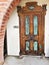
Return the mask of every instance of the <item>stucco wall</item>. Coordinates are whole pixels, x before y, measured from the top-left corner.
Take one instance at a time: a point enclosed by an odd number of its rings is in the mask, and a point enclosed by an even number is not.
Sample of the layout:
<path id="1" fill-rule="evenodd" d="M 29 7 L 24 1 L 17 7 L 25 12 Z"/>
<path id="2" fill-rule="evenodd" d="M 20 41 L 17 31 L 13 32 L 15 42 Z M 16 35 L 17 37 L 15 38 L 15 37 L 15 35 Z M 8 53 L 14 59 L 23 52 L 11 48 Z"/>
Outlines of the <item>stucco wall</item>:
<path id="1" fill-rule="evenodd" d="M 17 55 L 18 57 L 20 50 L 19 52 L 20 48 L 19 43 L 20 43 L 19 38 L 19 20 L 17 12 L 17 9 L 15 9 L 8 22 L 7 27 L 7 45 L 8 55 Z M 16 25 L 18 28 L 15 28 Z"/>
<path id="2" fill-rule="evenodd" d="M 17 23 L 20 21 L 17 19 L 17 14 L 16 14 L 16 11 L 15 14 L 13 13 L 13 15 L 11 16 L 11 19 L 9 21 L 8 25 L 7 25 L 7 45 L 8 45 L 8 53 L 9 55 L 12 55 L 14 50 L 13 50 L 13 48 L 16 49 L 14 55 L 15 55 L 15 53 L 17 53 L 17 51 L 19 51 L 20 50 L 20 47 L 19 47 L 20 46 L 20 42 L 18 42 L 19 40 L 17 41 L 17 39 L 19 39 L 19 37 L 18 36 L 19 36 L 19 33 L 18 34 L 16 29 L 13 29 L 11 30 L 11 28 L 10 27 L 12 27 L 13 28 L 13 25 L 17 25 Z M 22 0 L 19 5 L 24 6 L 26 2 L 28 2 L 28 1 L 37 1 L 39 5 L 42 5 L 42 4 L 47 4 L 47 12 L 46 12 L 46 16 L 45 16 L 45 41 L 44 41 L 45 43 L 44 44 L 45 44 L 45 50 L 44 51 L 45 51 L 45 56 L 49 57 L 49 0 Z M 11 44 L 11 41 L 16 41 L 14 43 L 12 42 L 12 44 Z M 14 21 L 14 22 L 11 22 L 11 21 Z M 14 24 L 14 22 L 15 22 L 16 24 Z M 10 30 L 10 33 L 9 33 L 9 30 Z M 17 47 L 19 48 L 18 50 Z M 13 32 L 15 30 L 15 32 Z M 15 20 L 12 20 L 15 19 Z M 18 28 L 19 31 L 19 28 Z M 11 34 L 12 31 L 12 34 Z M 12 38 L 11 35 L 12 35 Z M 12 17 L 13 16 L 13 18 Z M 11 24 L 11 23 L 13 23 Z M 13 37 L 13 36 L 15 36 Z M 14 44 L 16 44 L 14 45 Z M 16 14 L 16 15 L 15 14 Z M 17 22 L 17 23 L 16 23 Z M 11 26 L 12 25 L 12 26 Z M 10 35 L 11 34 L 11 35 Z M 12 34 L 13 34 L 13 35 Z M 18 36 L 17 35 L 18 35 Z M 17 42 L 18 42 L 18 43 Z M 18 44 L 19 44 L 19 45 Z M 16 45 L 16 46 L 15 46 Z M 11 46 L 12 46 L 12 47 Z M 11 48 L 11 49 L 10 49 Z M 17 54 L 16 54 L 17 55 Z"/>

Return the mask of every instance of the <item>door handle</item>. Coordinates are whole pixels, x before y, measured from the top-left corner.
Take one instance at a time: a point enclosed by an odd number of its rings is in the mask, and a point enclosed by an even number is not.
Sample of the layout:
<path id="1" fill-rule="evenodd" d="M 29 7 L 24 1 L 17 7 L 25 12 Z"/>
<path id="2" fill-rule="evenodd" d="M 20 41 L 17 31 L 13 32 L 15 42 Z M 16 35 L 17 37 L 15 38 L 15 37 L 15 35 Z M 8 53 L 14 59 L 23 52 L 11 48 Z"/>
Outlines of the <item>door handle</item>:
<path id="1" fill-rule="evenodd" d="M 15 28 L 19 28 L 19 26 L 12 26 Z"/>

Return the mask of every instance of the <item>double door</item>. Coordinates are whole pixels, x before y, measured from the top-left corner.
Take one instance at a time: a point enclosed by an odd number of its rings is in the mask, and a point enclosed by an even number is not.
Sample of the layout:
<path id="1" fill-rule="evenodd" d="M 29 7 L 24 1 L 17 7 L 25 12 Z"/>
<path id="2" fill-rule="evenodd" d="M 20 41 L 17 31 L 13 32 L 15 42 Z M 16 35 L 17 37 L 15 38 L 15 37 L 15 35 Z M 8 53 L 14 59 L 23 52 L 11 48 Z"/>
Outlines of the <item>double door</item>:
<path id="1" fill-rule="evenodd" d="M 42 39 L 43 37 L 43 25 L 41 19 L 42 21 L 41 16 L 42 15 L 35 13 L 31 14 L 33 13 L 27 13 L 29 14 L 25 13 L 27 14 L 22 14 L 20 18 L 20 53 L 22 54 L 26 54 L 37 55 L 42 54 L 44 46 Z"/>

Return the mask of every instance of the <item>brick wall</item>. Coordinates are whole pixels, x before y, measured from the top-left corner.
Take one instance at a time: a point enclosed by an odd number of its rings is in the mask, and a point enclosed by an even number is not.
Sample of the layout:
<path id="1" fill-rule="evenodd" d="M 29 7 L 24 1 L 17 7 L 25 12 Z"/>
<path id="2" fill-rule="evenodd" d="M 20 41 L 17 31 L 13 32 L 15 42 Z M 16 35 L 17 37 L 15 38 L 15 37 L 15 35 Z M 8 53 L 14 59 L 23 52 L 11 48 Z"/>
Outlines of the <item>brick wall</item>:
<path id="1" fill-rule="evenodd" d="M 3 57 L 4 49 L 4 38 L 6 27 L 8 20 L 14 9 L 18 4 L 20 1 L 21 0 L 0 0 L 0 63 L 3 62 L 4 62 L 4 55 Z"/>

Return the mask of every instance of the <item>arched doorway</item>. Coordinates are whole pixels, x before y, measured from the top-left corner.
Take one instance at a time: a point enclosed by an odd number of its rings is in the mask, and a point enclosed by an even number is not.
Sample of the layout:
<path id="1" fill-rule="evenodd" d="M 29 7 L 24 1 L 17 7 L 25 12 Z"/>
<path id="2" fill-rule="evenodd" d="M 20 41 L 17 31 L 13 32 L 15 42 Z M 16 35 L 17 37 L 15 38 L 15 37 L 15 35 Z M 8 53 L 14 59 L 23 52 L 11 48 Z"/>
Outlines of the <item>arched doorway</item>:
<path id="1" fill-rule="evenodd" d="M 9 18 L 15 7 L 19 4 L 20 0 L 13 0 L 7 9 L 7 10 L 4 16 L 3 17 L 2 23 L 0 27 L 0 62 L 4 62 L 4 40 L 5 36 L 4 38 L 5 34 L 6 26 Z"/>

